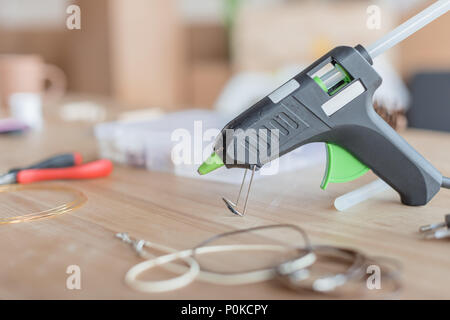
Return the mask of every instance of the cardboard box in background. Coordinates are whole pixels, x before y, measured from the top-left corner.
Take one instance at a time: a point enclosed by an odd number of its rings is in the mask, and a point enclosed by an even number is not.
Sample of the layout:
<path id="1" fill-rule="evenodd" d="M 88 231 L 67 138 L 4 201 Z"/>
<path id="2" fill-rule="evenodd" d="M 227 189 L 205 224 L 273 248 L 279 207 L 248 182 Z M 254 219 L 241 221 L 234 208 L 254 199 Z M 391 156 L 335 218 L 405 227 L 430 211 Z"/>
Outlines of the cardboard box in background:
<path id="1" fill-rule="evenodd" d="M 185 80 L 185 105 L 198 108 L 212 108 L 217 98 L 231 75 L 229 57 L 228 37 L 225 27 L 220 23 L 210 23 L 191 23 L 184 26 L 185 43 L 186 51 L 186 68 L 187 76 Z"/>
<path id="2" fill-rule="evenodd" d="M 213 22 L 206 23 L 183 23 L 184 35 L 184 42 L 185 40 L 187 58 L 188 62 L 211 61 L 211 60 L 220 61 L 225 61 L 229 59 L 229 54 L 228 37 L 227 32 L 223 24 L 219 22 L 213 23 Z"/>
<path id="3" fill-rule="evenodd" d="M 131 1 L 109 0 L 110 18 L 109 23 L 110 35 L 111 64 L 113 96 L 123 103 L 131 106 L 150 107 L 157 107 L 172 109 L 179 105 L 182 97 L 185 74 L 183 39 L 181 19 L 179 15 L 175 1 L 161 0 L 135 0 Z"/>
<path id="4" fill-rule="evenodd" d="M 346 45 L 369 44 L 383 35 L 398 24 L 398 18 L 386 2 L 360 1 L 297 1 L 264 5 L 253 4 L 243 6 L 237 18 L 233 34 L 233 66 L 235 70 L 268 71 L 274 71 L 283 66 L 295 64 L 308 65 L 334 47 L 340 45 Z M 382 13 L 381 28 L 377 30 L 368 30 L 367 25 L 367 7 L 374 3 L 379 4 Z M 395 50 L 391 50 L 388 54 L 395 59 Z"/>
<path id="5" fill-rule="evenodd" d="M 99 95 L 112 95 L 112 85 L 110 63 L 110 31 L 108 26 L 109 22 L 109 0 L 98 0 L 94 1 L 86 0 L 77 0 L 73 2 L 81 7 L 81 30 L 69 30 L 63 26 L 65 40 L 64 42 L 65 46 L 64 50 L 65 58 L 63 69 L 67 75 L 68 81 L 68 87 L 71 92 Z"/>
<path id="6" fill-rule="evenodd" d="M 136 0 L 129 2 L 118 0 L 101 0 L 100 3 L 87 0 L 78 0 L 81 7 L 89 11 L 83 23 L 83 31 L 71 36 L 71 75 L 76 80 L 74 88 L 83 92 L 89 91 L 89 88 L 96 88 L 96 92 L 103 93 L 102 86 L 123 105 L 133 108 L 159 107 L 168 110 L 173 110 L 188 107 L 211 107 L 228 78 L 228 41 L 226 32 L 221 24 L 211 22 L 197 24 L 183 20 L 176 1 L 172 0 Z M 92 83 L 91 78 L 99 80 L 98 84 Z M 101 73 L 104 78 L 96 77 L 95 73 Z"/>
<path id="7" fill-rule="evenodd" d="M 190 69 L 190 78 L 187 79 L 187 85 L 189 89 L 189 95 L 186 101 L 191 107 L 200 108 L 212 108 L 223 88 L 229 79 L 231 75 L 230 67 L 228 62 L 213 61 L 211 62 L 199 62 L 192 65 Z"/>

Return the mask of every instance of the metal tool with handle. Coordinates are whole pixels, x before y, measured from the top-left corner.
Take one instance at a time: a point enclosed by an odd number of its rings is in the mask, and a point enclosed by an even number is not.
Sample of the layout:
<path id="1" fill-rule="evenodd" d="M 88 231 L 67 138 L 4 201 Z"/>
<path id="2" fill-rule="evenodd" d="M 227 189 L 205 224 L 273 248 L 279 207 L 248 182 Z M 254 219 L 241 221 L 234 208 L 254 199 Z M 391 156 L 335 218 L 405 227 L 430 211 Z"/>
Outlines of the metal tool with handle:
<path id="1" fill-rule="evenodd" d="M 91 179 L 105 177 L 111 173 L 113 167 L 111 161 L 104 159 L 68 168 L 40 169 L 30 169 L 19 171 L 16 176 L 17 183 L 24 184 L 41 181 L 56 180 L 70 180 Z"/>
<path id="2" fill-rule="evenodd" d="M 0 177 L 0 185 L 17 183 L 24 184 L 41 181 L 56 180 L 90 179 L 104 177 L 108 176 L 111 172 L 113 168 L 111 161 L 104 159 L 82 164 L 82 157 L 78 152 L 63 154 L 52 157 L 30 166 L 23 168 L 16 168 L 11 170 L 6 174 Z"/>

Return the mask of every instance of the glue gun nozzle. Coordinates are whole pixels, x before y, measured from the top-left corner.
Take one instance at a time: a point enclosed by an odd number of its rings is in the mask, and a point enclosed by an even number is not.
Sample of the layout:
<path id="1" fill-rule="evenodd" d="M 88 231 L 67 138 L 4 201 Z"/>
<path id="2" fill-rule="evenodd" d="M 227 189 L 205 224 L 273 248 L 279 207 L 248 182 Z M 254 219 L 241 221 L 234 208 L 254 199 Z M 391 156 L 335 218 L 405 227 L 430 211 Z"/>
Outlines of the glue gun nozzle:
<path id="1" fill-rule="evenodd" d="M 202 165 L 198 168 L 198 172 L 200 175 L 204 175 L 213 171 L 223 166 L 224 164 L 221 158 L 215 153 L 213 153 L 206 161 L 202 163 Z"/>

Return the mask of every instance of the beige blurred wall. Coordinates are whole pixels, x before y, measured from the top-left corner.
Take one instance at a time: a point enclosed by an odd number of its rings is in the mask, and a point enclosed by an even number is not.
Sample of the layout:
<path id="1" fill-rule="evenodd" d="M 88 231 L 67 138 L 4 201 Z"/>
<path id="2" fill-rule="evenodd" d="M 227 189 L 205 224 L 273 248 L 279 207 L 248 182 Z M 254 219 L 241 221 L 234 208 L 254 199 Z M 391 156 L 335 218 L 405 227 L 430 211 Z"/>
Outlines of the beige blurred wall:
<path id="1" fill-rule="evenodd" d="M 43 0 L 39 1 L 27 0 L 0 0 L 0 53 L 37 53 L 44 57 L 46 61 L 54 63 L 61 67 L 65 65 L 66 61 L 65 40 L 64 34 L 65 11 L 68 1 L 64 0 Z"/>
<path id="2" fill-rule="evenodd" d="M 22 24 L 0 21 L 0 53 L 37 53 L 42 55 L 47 62 L 60 66 L 68 75 L 69 91 L 112 96 L 130 108 L 156 106 L 168 109 L 188 107 L 211 107 L 233 71 L 256 69 L 270 71 L 289 63 L 310 63 L 326 50 L 335 45 L 344 44 L 368 43 L 382 35 L 386 31 L 419 10 L 399 15 L 387 7 L 382 7 L 384 23 L 382 30 L 370 31 L 360 26 L 365 24 L 365 10 L 372 1 L 292 1 L 266 8 L 259 2 L 252 1 L 255 7 L 243 10 L 234 31 L 233 61 L 230 61 L 227 32 L 221 20 L 219 0 L 206 7 L 201 4 L 211 0 L 198 0 L 191 6 L 189 0 L 74 0 L 70 1 L 62 0 L 66 3 L 77 3 L 81 8 L 82 30 L 68 30 L 65 26 L 66 13 L 62 12 L 62 18 L 49 18 L 52 22 L 39 25 L 39 19 L 34 19 L 31 24 Z M 397 47 L 399 66 L 406 78 L 420 69 L 429 68 L 443 70 L 450 70 L 450 44 L 447 40 L 450 27 L 450 15 L 447 14 Z M 26 3 L 37 3 L 33 0 L 19 0 L 22 10 L 27 10 Z M 48 4 L 56 0 L 42 0 Z M 9 0 L 0 0 L 0 11 L 2 3 Z"/>
<path id="3" fill-rule="evenodd" d="M 308 65 L 335 47 L 341 45 L 354 46 L 358 44 L 369 44 L 381 37 L 398 24 L 399 16 L 395 14 L 389 4 L 373 1 L 292 1 L 285 3 L 275 3 L 263 6 L 259 5 L 244 5 L 239 13 L 233 35 L 233 64 L 236 70 L 266 71 L 271 72 L 288 65 Z M 368 29 L 366 25 L 368 17 L 367 8 L 370 3 L 377 3 L 382 11 L 380 29 Z M 394 61 L 397 53 L 395 49 L 388 53 Z"/>
<path id="4" fill-rule="evenodd" d="M 229 78 L 228 41 L 224 27 L 221 23 L 218 4 L 222 0 L 214 0 L 215 4 L 204 8 L 198 0 L 196 6 L 186 7 L 189 2 L 177 0 L 135 0 L 131 1 L 117 0 L 61 0 L 71 4 L 78 4 L 81 9 L 81 30 L 68 30 L 65 26 L 65 7 L 60 8 L 62 15 L 61 19 L 52 18 L 53 23 L 49 24 L 43 16 L 42 25 L 25 25 L 21 27 L 3 28 L 0 22 L 0 52 L 19 53 L 37 53 L 42 55 L 47 62 L 56 64 L 64 70 L 68 78 L 69 91 L 87 94 L 110 95 L 129 108 L 150 107 L 156 106 L 167 109 L 190 107 L 211 107 L 223 86 Z M 31 0 L 18 0 L 25 4 L 23 10 L 31 9 L 28 15 L 35 14 Z M 53 0 L 45 0 L 50 4 Z"/>
<path id="5" fill-rule="evenodd" d="M 54 11 L 50 17 L 44 13 L 54 5 L 54 1 L 45 0 L 41 2 L 38 10 L 35 6 L 36 1 L 30 0 L 19 0 L 21 6 L 11 12 L 19 12 L 15 21 L 12 17 L 7 24 L 0 24 L 0 53 L 33 53 L 41 55 L 47 62 L 57 65 L 66 73 L 68 80 L 68 90 L 75 92 L 81 92 L 93 94 L 107 95 L 111 93 L 110 84 L 109 48 L 107 20 L 107 0 L 100 0 L 92 1 L 86 0 L 70 1 L 60 0 L 64 5 L 57 5 L 60 15 L 59 19 Z M 68 30 L 65 23 L 68 16 L 65 9 L 72 3 L 80 5 L 82 9 L 81 19 L 82 25 L 82 30 Z M 34 14 L 39 18 L 29 22 L 26 17 Z M 27 16 L 23 13 L 28 11 Z"/>
<path id="6" fill-rule="evenodd" d="M 73 92 L 103 95 L 110 95 L 132 107 L 157 105 L 170 108 L 180 103 L 182 98 L 181 82 L 183 70 L 183 53 L 181 34 L 181 24 L 175 6 L 175 0 L 135 0 L 131 1 L 115 0 L 74 0 L 61 7 L 62 19 L 58 20 L 53 17 L 50 24 L 42 15 L 42 26 L 35 20 L 33 24 L 21 23 L 9 23 L 7 26 L 0 24 L 0 53 L 36 53 L 42 55 L 47 62 L 56 64 L 63 69 L 68 78 L 68 89 Z M 65 25 L 66 14 L 65 9 L 68 4 L 78 4 L 81 9 L 81 30 L 68 30 Z M 21 0 L 23 6 L 21 10 L 31 10 L 28 15 L 35 13 L 33 2 Z M 52 0 L 46 0 L 46 4 L 50 5 Z M 22 12 L 18 8 L 7 8 Z"/>

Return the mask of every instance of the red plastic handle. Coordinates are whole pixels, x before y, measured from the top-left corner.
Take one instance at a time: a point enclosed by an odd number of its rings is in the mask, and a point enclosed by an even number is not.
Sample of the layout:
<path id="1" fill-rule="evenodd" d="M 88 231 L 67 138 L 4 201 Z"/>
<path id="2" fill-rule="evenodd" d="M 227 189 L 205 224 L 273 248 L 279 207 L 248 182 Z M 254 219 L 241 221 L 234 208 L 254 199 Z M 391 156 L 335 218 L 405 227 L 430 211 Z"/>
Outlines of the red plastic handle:
<path id="1" fill-rule="evenodd" d="M 90 179 L 104 177 L 108 176 L 111 172 L 113 168 L 111 161 L 104 159 L 85 164 L 67 168 L 43 169 L 36 169 L 24 170 L 17 173 L 17 182 L 23 184 L 35 182 L 39 181 L 54 180 L 79 179 Z"/>
<path id="2" fill-rule="evenodd" d="M 77 152 L 73 152 L 74 164 L 76 166 L 78 166 L 82 164 L 83 160 L 82 156 L 81 154 Z"/>

